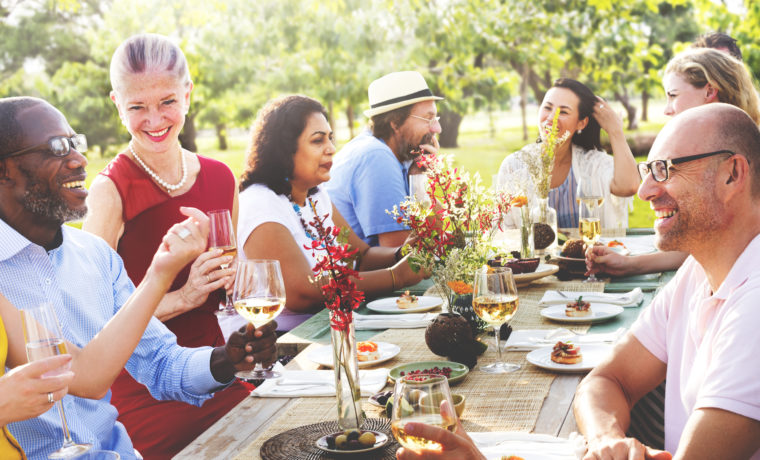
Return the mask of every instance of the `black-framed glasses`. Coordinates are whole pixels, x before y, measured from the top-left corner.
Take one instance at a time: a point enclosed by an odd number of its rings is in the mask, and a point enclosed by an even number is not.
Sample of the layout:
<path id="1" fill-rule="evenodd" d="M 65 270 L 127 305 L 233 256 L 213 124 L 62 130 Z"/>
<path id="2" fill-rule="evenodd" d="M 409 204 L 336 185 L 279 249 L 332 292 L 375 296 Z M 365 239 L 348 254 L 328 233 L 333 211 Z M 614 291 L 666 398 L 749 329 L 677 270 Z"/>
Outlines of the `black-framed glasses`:
<path id="1" fill-rule="evenodd" d="M 637 164 L 639 174 L 642 182 L 650 171 L 656 183 L 666 181 L 669 177 L 669 168 L 673 165 L 680 164 L 708 157 L 720 154 L 727 154 L 734 155 L 735 152 L 728 150 L 721 150 L 717 151 L 693 155 L 677 158 L 665 160 L 654 160 L 650 162 L 642 162 Z"/>
<path id="2" fill-rule="evenodd" d="M 45 149 L 52 155 L 56 157 L 65 157 L 74 149 L 81 153 L 87 152 L 87 137 L 83 134 L 76 134 L 70 137 L 62 136 L 57 136 L 50 138 L 47 142 L 20 150 L 6 154 L 0 154 L 0 158 L 7 158 Z"/>
<path id="3" fill-rule="evenodd" d="M 427 118 L 411 114 L 408 116 L 423 120 L 428 122 L 430 128 L 432 128 L 436 122 L 439 122 L 441 116 L 437 116 L 432 118 Z"/>

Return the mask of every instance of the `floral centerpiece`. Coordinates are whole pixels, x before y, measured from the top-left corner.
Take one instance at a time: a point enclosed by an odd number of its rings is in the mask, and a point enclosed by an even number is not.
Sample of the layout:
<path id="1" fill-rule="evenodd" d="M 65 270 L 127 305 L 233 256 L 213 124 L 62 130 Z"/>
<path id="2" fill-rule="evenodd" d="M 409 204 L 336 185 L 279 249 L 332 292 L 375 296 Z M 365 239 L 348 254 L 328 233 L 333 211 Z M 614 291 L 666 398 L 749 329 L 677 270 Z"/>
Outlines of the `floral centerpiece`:
<path id="1" fill-rule="evenodd" d="M 551 184 L 555 156 L 557 148 L 565 142 L 571 134 L 570 130 L 559 135 L 558 119 L 561 110 L 557 107 L 552 118 L 551 124 L 545 124 L 539 127 L 541 140 L 541 150 L 539 155 L 526 155 L 524 159 L 530 176 L 535 186 L 538 202 L 534 206 L 530 214 L 530 221 L 532 225 L 533 244 L 537 253 L 542 254 L 555 244 L 557 236 L 557 221 L 556 212 L 548 204 L 548 196 Z"/>
<path id="2" fill-rule="evenodd" d="M 398 222 L 407 225 L 418 238 L 404 248 L 409 255 L 409 262 L 414 270 L 422 269 L 429 272 L 438 291 L 448 303 L 448 312 L 454 311 L 455 297 L 464 293 L 462 284 L 471 286 L 474 272 L 483 266 L 496 251 L 492 243 L 493 234 L 501 225 L 510 206 L 511 198 L 501 191 L 484 189 L 478 174 L 471 176 L 467 172 L 453 166 L 453 158 L 449 156 L 422 155 L 417 163 L 428 176 L 426 192 L 429 200 L 422 202 L 409 198 L 389 212 Z M 465 313 L 472 322 L 480 321 L 471 311 L 471 304 Z"/>
<path id="3" fill-rule="evenodd" d="M 314 219 L 309 224 L 314 230 L 316 238 L 304 248 L 312 250 L 317 258 L 317 263 L 313 268 L 316 283 L 321 285 L 326 307 L 329 311 L 338 415 L 338 424 L 343 429 L 360 428 L 364 420 L 364 414 L 361 409 L 357 351 L 353 318 L 353 313 L 364 299 L 364 293 L 358 289 L 352 278 L 358 278 L 358 272 L 353 268 L 358 249 L 352 249 L 346 241 L 347 230 L 342 230 L 337 226 L 325 226 L 328 215 L 318 216 L 313 200 L 309 197 L 309 203 L 315 214 Z"/>

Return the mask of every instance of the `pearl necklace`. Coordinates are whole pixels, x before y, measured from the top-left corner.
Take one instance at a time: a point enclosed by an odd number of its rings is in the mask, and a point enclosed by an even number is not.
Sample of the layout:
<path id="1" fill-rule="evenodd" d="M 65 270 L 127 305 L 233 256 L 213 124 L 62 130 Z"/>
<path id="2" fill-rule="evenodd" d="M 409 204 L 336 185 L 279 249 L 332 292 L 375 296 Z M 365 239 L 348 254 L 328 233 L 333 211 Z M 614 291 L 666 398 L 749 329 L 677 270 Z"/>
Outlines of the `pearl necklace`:
<path id="1" fill-rule="evenodd" d="M 146 172 L 161 186 L 169 192 L 173 192 L 183 187 L 187 179 L 187 171 L 185 158 L 180 145 L 180 152 L 182 176 L 181 181 L 174 185 L 170 184 L 159 177 L 153 170 L 149 168 L 137 154 L 130 140 L 129 147 L 130 151 L 134 157 Z"/>

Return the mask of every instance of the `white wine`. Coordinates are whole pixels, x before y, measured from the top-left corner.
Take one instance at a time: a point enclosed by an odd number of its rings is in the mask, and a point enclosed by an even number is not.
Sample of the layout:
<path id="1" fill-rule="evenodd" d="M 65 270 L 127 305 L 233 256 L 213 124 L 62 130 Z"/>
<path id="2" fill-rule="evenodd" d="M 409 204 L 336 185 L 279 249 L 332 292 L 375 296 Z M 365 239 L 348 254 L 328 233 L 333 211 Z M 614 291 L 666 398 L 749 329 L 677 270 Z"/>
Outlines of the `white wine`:
<path id="1" fill-rule="evenodd" d="M 473 310 L 482 320 L 492 326 L 498 326 L 510 320 L 517 310 L 519 301 L 517 295 L 511 295 L 506 294 L 502 295 L 480 296 L 473 300 Z"/>
<path id="2" fill-rule="evenodd" d="M 208 249 L 211 250 L 220 249 L 224 252 L 222 252 L 221 256 L 232 256 L 233 258 L 236 256 L 237 250 L 236 246 L 221 246 L 219 247 L 213 247 Z M 230 264 L 228 263 L 226 264 L 222 264 L 221 263 L 220 268 L 224 269 L 228 268 Z"/>
<path id="3" fill-rule="evenodd" d="M 427 450 L 442 450 L 441 444 L 421 437 L 413 436 L 406 434 L 404 427 L 407 423 L 414 422 L 443 428 L 451 432 L 455 431 L 456 425 L 456 420 L 445 419 L 439 414 L 427 414 L 393 421 L 391 428 L 393 434 L 396 439 L 403 447 L 408 448 L 414 451 Z"/>
<path id="4" fill-rule="evenodd" d="M 591 197 L 577 198 L 576 200 L 579 205 L 582 204 L 586 206 L 590 209 L 594 209 L 596 206 L 601 207 L 604 201 L 603 195 L 598 197 Z"/>
<path id="5" fill-rule="evenodd" d="M 276 317 L 283 310 L 285 303 L 285 299 L 275 298 L 249 298 L 237 300 L 233 303 L 236 311 L 256 327 L 260 327 Z"/>
<path id="6" fill-rule="evenodd" d="M 581 218 L 579 221 L 579 232 L 582 239 L 586 245 L 590 246 L 596 243 L 599 239 L 601 235 L 601 224 L 599 218 Z"/>
<path id="7" fill-rule="evenodd" d="M 30 362 L 42 359 L 60 355 L 67 353 L 67 348 L 64 340 L 59 338 L 51 338 L 27 343 L 26 345 L 27 357 Z M 49 377 L 57 375 L 70 368 L 70 363 L 62 367 L 45 373 L 42 377 Z"/>

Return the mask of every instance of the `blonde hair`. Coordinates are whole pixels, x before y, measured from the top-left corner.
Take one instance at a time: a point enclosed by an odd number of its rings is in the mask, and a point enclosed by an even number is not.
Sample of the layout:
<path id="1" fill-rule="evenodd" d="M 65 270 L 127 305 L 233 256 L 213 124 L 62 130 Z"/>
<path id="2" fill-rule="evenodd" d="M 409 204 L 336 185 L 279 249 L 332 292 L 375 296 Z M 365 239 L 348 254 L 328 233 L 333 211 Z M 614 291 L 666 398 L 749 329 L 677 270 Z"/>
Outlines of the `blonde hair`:
<path id="1" fill-rule="evenodd" d="M 756 124 L 760 125 L 760 111 L 757 93 L 753 84 L 751 75 L 743 63 L 726 53 L 708 48 L 696 48 L 685 50 L 671 59 L 665 70 L 665 74 L 676 73 L 695 88 L 702 88 L 708 83 L 717 90 L 718 100 L 735 106 L 745 111 L 753 120 Z"/>
<path id="2" fill-rule="evenodd" d="M 118 92 L 126 76 L 155 71 L 165 71 L 175 76 L 183 85 L 189 85 L 191 81 L 186 58 L 181 49 L 167 37 L 161 35 L 148 33 L 135 35 L 127 39 L 117 48 L 112 57 L 110 67 L 110 77 L 112 89 Z"/>

